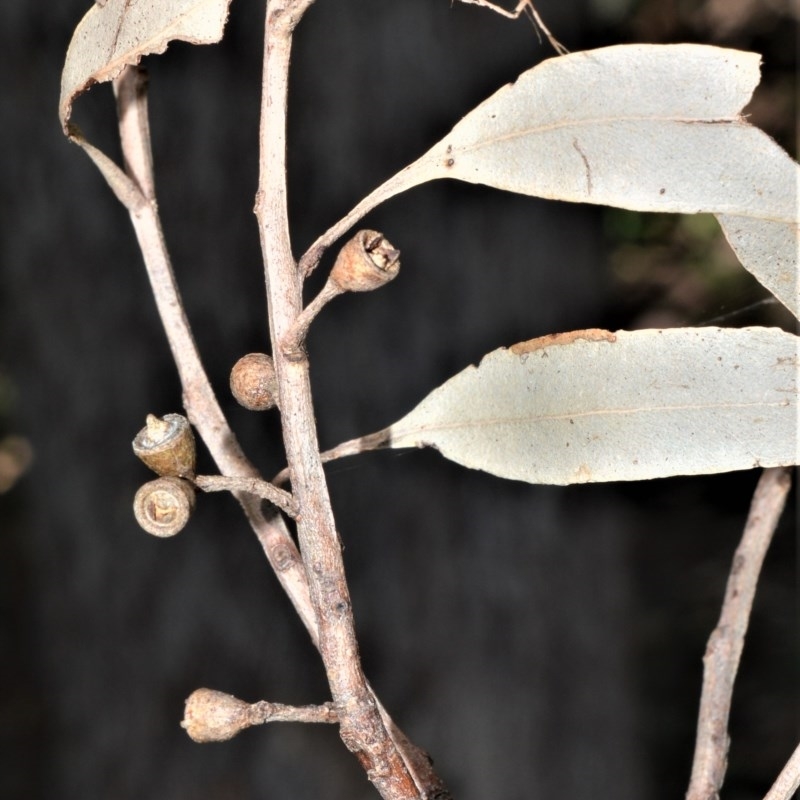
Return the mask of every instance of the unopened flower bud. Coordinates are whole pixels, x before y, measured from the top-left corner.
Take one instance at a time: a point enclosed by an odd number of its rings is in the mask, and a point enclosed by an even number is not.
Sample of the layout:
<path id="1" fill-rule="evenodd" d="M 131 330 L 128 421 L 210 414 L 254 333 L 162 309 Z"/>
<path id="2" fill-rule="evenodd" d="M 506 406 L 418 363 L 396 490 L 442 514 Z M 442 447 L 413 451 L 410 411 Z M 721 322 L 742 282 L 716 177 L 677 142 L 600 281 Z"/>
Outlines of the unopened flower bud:
<path id="1" fill-rule="evenodd" d="M 234 737 L 237 733 L 253 724 L 250 705 L 234 696 L 214 690 L 202 688 L 192 693 L 186 702 L 184 716 L 181 725 L 193 741 L 200 743 L 229 740 Z"/>
<path id="2" fill-rule="evenodd" d="M 256 411 L 266 410 L 276 405 L 277 391 L 277 382 L 273 359 L 268 355 L 261 353 L 250 353 L 239 359 L 231 370 L 230 379 L 230 386 L 232 394 L 239 404 L 248 409 Z"/>
<path id="3" fill-rule="evenodd" d="M 380 287 L 395 278 L 400 268 L 399 251 L 394 248 L 382 234 L 371 230 L 361 230 L 343 246 L 331 271 L 330 280 L 343 291 L 369 291 Z"/>

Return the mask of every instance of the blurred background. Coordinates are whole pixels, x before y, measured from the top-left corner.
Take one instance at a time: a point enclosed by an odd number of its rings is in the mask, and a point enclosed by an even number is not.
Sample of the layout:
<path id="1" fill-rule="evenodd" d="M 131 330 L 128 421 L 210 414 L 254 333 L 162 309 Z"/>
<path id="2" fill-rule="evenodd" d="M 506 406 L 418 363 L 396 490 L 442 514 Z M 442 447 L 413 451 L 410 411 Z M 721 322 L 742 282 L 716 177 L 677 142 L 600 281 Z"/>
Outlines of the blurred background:
<path id="1" fill-rule="evenodd" d="M 219 800 L 246 798 L 361 800 L 377 796 L 331 727 L 280 725 L 249 731 L 227 744 L 196 746 L 179 728 L 184 698 L 201 685 L 254 699 L 303 704 L 329 699 L 321 664 L 232 498 L 204 495 L 189 527 L 173 540 L 154 540 L 137 529 L 130 508 L 137 487 L 150 478 L 129 447 L 146 414 L 180 411 L 180 391 L 127 216 L 86 157 L 62 137 L 56 118 L 60 71 L 72 31 L 89 6 L 86 0 L 64 0 L 54 5 L 6 4 L 0 53 L 6 75 L 0 177 L 0 797 Z M 399 725 L 431 754 L 456 798 L 675 800 L 688 785 L 705 644 L 718 616 L 725 581 L 758 475 L 754 472 L 644 483 L 560 488 L 522 485 L 463 469 L 430 451 L 370 454 L 328 466 L 367 675 Z M 387 426 L 448 377 L 495 348 L 548 333 L 587 327 L 626 328 L 704 324 L 793 326 L 792 321 L 736 262 L 711 218 L 643 215 L 509 195 L 440 181 L 399 196 L 368 216 L 364 224 L 382 231 L 404 252 L 401 277 L 380 293 L 336 300 L 314 324 L 309 344 L 322 447 Z M 293 242 L 297 255 L 366 193 L 443 136 L 466 111 L 551 52 L 529 24 L 444 0 L 318 0 L 297 31 L 291 89 L 289 180 Z M 174 42 L 164 56 L 147 60 L 159 202 L 174 266 L 209 375 L 248 455 L 270 476 L 283 466 L 277 419 L 236 407 L 227 390 L 229 368 L 242 353 L 268 348 L 262 268 L 254 215 L 263 2 L 236 0 L 222 45 L 200 48 Z M 797 0 L 538 0 L 537 8 L 556 37 L 572 50 L 626 42 L 709 42 L 763 53 L 763 81 L 747 113 L 796 157 Z M 734 697 L 726 800 L 761 798 L 798 741 L 798 602 L 795 494 L 767 559 Z M 75 120 L 106 152 L 117 155 L 111 88 L 102 85 L 77 101 Z M 331 262 L 326 258 L 307 290 L 317 291 Z"/>

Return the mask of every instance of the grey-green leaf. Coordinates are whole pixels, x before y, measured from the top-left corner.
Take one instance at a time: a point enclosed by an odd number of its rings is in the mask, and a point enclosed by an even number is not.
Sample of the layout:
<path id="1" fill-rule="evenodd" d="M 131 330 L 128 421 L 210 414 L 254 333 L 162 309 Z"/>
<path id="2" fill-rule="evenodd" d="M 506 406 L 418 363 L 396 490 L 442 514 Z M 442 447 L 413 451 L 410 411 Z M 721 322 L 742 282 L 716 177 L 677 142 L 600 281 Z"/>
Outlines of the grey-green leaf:
<path id="1" fill-rule="evenodd" d="M 715 214 L 742 264 L 797 316 L 800 312 L 798 297 L 798 234 L 800 230 L 800 168 L 771 138 L 745 121 L 741 114 L 759 80 L 759 55 L 704 45 L 676 45 L 624 45 L 570 54 L 542 62 L 490 97 L 462 119 L 444 139 L 362 201 L 345 220 L 348 224 L 391 196 L 432 179 L 451 178 L 545 198 L 601 204 L 642 211 Z"/>
<path id="2" fill-rule="evenodd" d="M 647 479 L 797 464 L 800 460 L 798 440 L 798 337 L 776 328 L 681 328 L 627 332 L 588 330 L 540 338 L 491 352 L 478 366 L 469 367 L 432 392 L 413 411 L 388 429 L 391 448 L 433 446 L 450 460 L 503 477 L 534 483 L 559 484 Z"/>
<path id="3" fill-rule="evenodd" d="M 170 41 L 181 40 L 197 44 L 215 43 L 222 38 L 231 0 L 108 0 L 93 5 L 78 25 L 69 46 L 62 75 L 59 115 L 65 134 L 69 134 L 68 126 L 74 99 L 93 84 L 112 80 L 127 66 L 137 64 L 144 55 L 164 52 Z"/>
<path id="4" fill-rule="evenodd" d="M 771 291 L 798 316 L 798 187 L 800 168 L 771 138 L 742 119 L 741 112 L 759 81 L 759 57 L 755 54 L 698 45 L 630 45 L 602 49 L 548 60 L 498 92 L 466 116 L 432 152 L 452 178 L 531 195 L 646 211 L 715 212 L 739 260 Z"/>

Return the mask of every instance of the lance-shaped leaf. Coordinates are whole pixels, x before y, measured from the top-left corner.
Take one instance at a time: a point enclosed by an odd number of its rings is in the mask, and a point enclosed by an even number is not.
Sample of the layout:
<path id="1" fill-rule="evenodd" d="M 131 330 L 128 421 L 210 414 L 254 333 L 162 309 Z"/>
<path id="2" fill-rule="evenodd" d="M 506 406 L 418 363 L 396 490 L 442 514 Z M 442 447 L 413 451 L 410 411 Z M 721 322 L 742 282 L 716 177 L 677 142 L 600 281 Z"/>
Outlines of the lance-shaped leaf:
<path id="1" fill-rule="evenodd" d="M 678 45 L 626 45 L 575 53 L 542 62 L 490 97 L 461 120 L 443 140 L 368 196 L 344 221 L 348 225 L 379 203 L 413 186 L 438 178 L 451 178 L 545 198 L 610 205 L 634 210 L 687 213 L 714 212 L 742 264 L 792 311 L 798 315 L 798 187 L 800 168 L 775 142 L 740 116 L 759 80 L 759 55 L 703 45 Z M 338 225 L 329 233 L 340 235 Z"/>
<path id="2" fill-rule="evenodd" d="M 503 477 L 535 483 L 560 484 L 645 479 L 797 464 L 800 459 L 798 440 L 798 337 L 776 328 L 683 328 L 613 333 L 601 330 L 585 330 L 536 339 L 489 353 L 478 366 L 469 367 L 432 392 L 413 411 L 384 432 L 383 443 L 395 448 L 432 446 L 453 461 Z"/>
<path id="3" fill-rule="evenodd" d="M 196 44 L 211 44 L 221 40 L 231 0 L 105 0 L 96 2 L 77 26 L 68 50 L 62 75 L 59 115 L 64 132 L 69 135 L 68 124 L 74 99 L 93 84 L 113 80 L 125 66 L 138 64 L 144 55 L 164 52 L 171 40 L 181 40 Z"/>

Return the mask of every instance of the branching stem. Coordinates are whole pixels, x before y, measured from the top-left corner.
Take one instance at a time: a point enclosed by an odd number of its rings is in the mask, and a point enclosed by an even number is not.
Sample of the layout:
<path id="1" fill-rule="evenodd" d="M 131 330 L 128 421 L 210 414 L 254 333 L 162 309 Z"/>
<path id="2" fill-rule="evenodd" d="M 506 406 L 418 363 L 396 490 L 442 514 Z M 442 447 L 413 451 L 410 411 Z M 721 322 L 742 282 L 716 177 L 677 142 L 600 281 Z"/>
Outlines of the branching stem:
<path id="1" fill-rule="evenodd" d="M 292 327 L 287 334 L 282 344 L 282 349 L 289 358 L 303 358 L 303 347 L 311 324 L 326 304 L 344 292 L 335 282 L 328 280 L 317 295 L 303 310 L 296 319 Z"/>
<path id="2" fill-rule="evenodd" d="M 126 168 L 124 173 L 98 151 L 89 153 L 119 198 L 129 210 L 150 281 L 154 297 L 176 365 L 183 389 L 183 400 L 187 415 L 211 454 L 221 472 L 258 482 L 263 480 L 241 449 L 220 408 L 201 362 L 175 280 L 162 230 L 155 197 L 146 97 L 146 80 L 142 69 L 126 68 L 113 83 L 118 107 L 120 139 Z M 251 483 L 246 491 L 234 491 L 272 567 L 316 646 L 320 647 L 317 617 L 311 602 L 305 568 L 293 540 L 279 514 L 266 518 L 261 509 L 261 500 Z M 407 740 L 367 685 L 367 689 L 385 727 L 401 752 L 404 762 L 416 777 L 416 784 L 425 788 L 415 798 L 438 794 L 443 798 L 448 796 L 425 753 Z M 126 181 L 125 191 L 119 192 L 119 184 Z M 386 797 L 406 797 L 399 794 L 385 794 Z"/>

